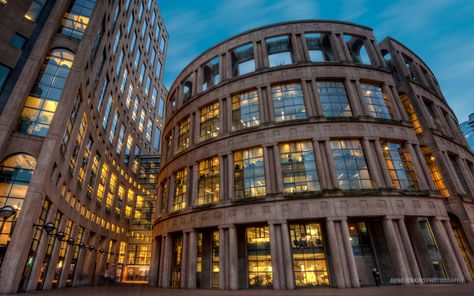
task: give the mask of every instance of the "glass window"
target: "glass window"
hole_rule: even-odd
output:
[[[300,83],[291,83],[289,84],[284,84],[272,86],[273,103],[274,105],[275,121],[278,122],[291,120],[302,119],[306,118],[306,112]]]
[[[119,43],[121,36],[121,31],[120,28],[117,32],[116,37],[114,41],[113,49],[113,53],[114,55],[117,51]]]
[[[126,102],[126,107],[129,108],[130,106],[131,101],[133,93],[133,89],[134,87],[132,82],[130,82],[127,93]]]
[[[15,33],[12,37],[10,41],[10,45],[11,45],[16,48],[22,50],[27,40],[26,38],[21,35],[17,33]]]
[[[328,35],[317,33],[312,33],[308,34],[304,34],[309,53],[309,57],[311,62],[316,62],[333,61],[335,60],[330,41]]]
[[[164,108],[165,102],[163,98],[162,97],[159,101],[158,111],[158,115],[161,119],[163,116],[164,112]]]
[[[220,157],[216,156],[200,161],[198,165],[198,190],[196,202],[198,206],[199,205],[214,203],[219,201],[219,172],[219,158]]]
[[[27,12],[24,17],[29,20],[33,22],[36,22],[39,17],[40,16],[43,9],[47,2],[47,0],[33,0]]]
[[[20,117],[18,131],[22,133],[43,137],[45,137],[49,128],[59,101],[71,67],[74,59],[74,54],[66,49],[55,49],[47,56],[34,85],[26,101]]]
[[[131,41],[130,46],[131,53],[132,53],[136,50],[135,49],[137,37],[137,35],[135,31],[134,30]]]
[[[449,155],[449,159],[451,163],[455,173],[460,183],[462,188],[465,192],[465,193],[470,194],[470,191],[467,182],[464,175],[463,174],[455,156],[451,155]]]
[[[189,146],[190,142],[190,117],[187,117],[187,118],[181,121],[178,125],[178,135],[177,152],[183,151],[184,150]]]
[[[266,195],[265,178],[264,169],[263,150],[261,146],[247,149],[234,152],[234,185],[235,199],[261,196]]]
[[[202,90],[204,91],[220,82],[220,71],[219,73],[220,58],[217,56],[203,66],[203,74],[204,78],[203,79]]]
[[[413,125],[416,134],[421,134],[423,131],[414,107],[411,103],[407,95],[404,94],[400,96],[400,98],[407,113]]]
[[[60,30],[59,31],[61,34],[74,39],[81,40],[86,29],[93,12],[95,5],[96,0],[74,0],[66,13],[65,13]]]
[[[295,276],[295,283],[297,287],[306,286],[329,286],[329,276],[325,243],[320,223],[307,223],[303,224],[291,224],[289,225],[294,274]]]
[[[121,50],[117,63],[116,70],[115,72],[116,76],[119,76],[121,69],[123,61],[124,55],[124,54],[123,50]]]
[[[283,181],[284,191],[285,193],[306,192],[320,191],[320,186],[316,169],[316,162],[314,156],[312,141],[303,141],[301,142],[294,142],[281,144],[279,145],[280,151],[280,161]]]
[[[125,89],[127,80],[128,73],[128,69],[126,67],[123,73],[121,82],[120,87],[120,92],[123,93]]]
[[[14,154],[3,160],[0,164],[0,207],[9,206],[15,210],[15,214],[6,219],[0,219],[0,251],[0,265],[12,236],[15,224],[21,213],[23,202],[28,190],[31,178],[35,169],[36,161],[32,156],[25,154]]]
[[[175,192],[172,207],[172,211],[175,211],[183,209],[186,207],[187,177],[187,172],[186,168],[184,168],[176,172],[175,181]]]
[[[186,102],[192,97],[193,93],[193,87],[194,75],[192,74],[188,76],[185,81],[182,85],[182,92],[183,102]]]
[[[124,160],[123,160],[125,164],[128,164],[130,162],[130,158],[131,150],[134,140],[132,135],[130,133],[127,138],[125,149],[125,155]]]
[[[91,151],[93,143],[94,142],[90,136],[84,150],[82,161],[80,164],[78,176],[78,185],[82,188],[83,184],[85,178],[87,165],[88,165],[89,158],[91,157]]]
[[[0,64],[0,90],[2,90],[5,83],[12,69],[2,64]]]
[[[246,234],[247,261],[248,269],[248,283],[249,287],[272,287],[272,261],[270,247],[270,231],[269,226],[259,226],[255,227],[246,227]]]
[[[115,132],[117,124],[118,118],[118,113],[119,112],[115,111],[111,127],[109,135],[109,142],[112,144],[115,136]]]
[[[232,70],[233,76],[237,76],[249,73],[255,71],[255,64],[254,55],[253,44],[249,43],[251,44],[244,45],[232,50],[231,54],[232,60]]]
[[[446,270],[444,266],[442,258],[439,251],[435,240],[433,234],[429,221],[422,219],[418,218],[422,234],[423,241],[427,250],[427,254],[430,256],[427,259],[431,261],[432,266],[435,271],[437,278],[446,278],[447,274],[446,275]]]
[[[141,36],[143,39],[146,33],[147,25],[147,24],[146,20],[145,20],[142,25],[141,30]]]
[[[259,100],[257,90],[252,90],[247,92],[246,92],[235,95],[232,98],[232,120],[233,124],[232,129],[235,131],[244,129],[249,127],[260,126],[259,105]]]
[[[119,134],[117,142],[116,151],[117,154],[121,154],[121,153],[123,146],[123,142],[125,131],[125,127],[122,123],[119,132]]]
[[[155,75],[159,80],[161,76],[161,73],[162,63],[160,59],[158,59],[157,66],[155,71]]]
[[[152,132],[153,128],[153,122],[151,118],[148,118],[146,130],[146,137],[147,141],[151,141]]]
[[[136,118],[138,112],[138,109],[139,99],[137,95],[134,102],[134,104],[132,112],[132,118],[135,122]]]
[[[350,54],[353,62],[359,64],[364,64],[371,65],[371,61],[366,48],[365,43],[365,39],[356,36],[345,34],[344,33],[343,38],[346,44]]]
[[[292,58],[292,53],[291,44],[288,36],[281,36],[272,38],[266,40],[266,44],[269,63],[269,66],[272,67],[291,64],[293,63]]]
[[[144,91],[146,96],[148,96],[150,91],[151,83],[151,77],[148,75],[145,81],[145,86]]]
[[[165,50],[166,45],[166,41],[164,37],[163,36],[162,34],[159,45],[159,50],[161,54],[163,54]]]
[[[141,55],[141,51],[138,49],[135,55],[134,64],[134,68],[137,69],[138,69],[138,65],[140,61]]]
[[[157,151],[158,151],[160,147],[161,135],[161,130],[159,128],[155,127],[155,132],[154,136],[153,149]]]
[[[146,109],[142,108],[140,116],[139,125],[139,129],[142,133],[144,129],[145,114],[145,110]]]
[[[399,189],[418,189],[418,186],[416,178],[410,156],[408,153],[400,143],[390,142],[382,142],[383,153],[385,160],[391,179],[393,187]]]
[[[112,95],[109,95],[109,97],[106,108],[104,114],[103,120],[102,122],[102,126],[105,130],[106,129],[109,118],[112,105],[114,99]]]
[[[363,94],[365,103],[371,116],[376,117],[374,118],[391,119],[392,117],[392,111],[388,99],[382,90],[380,86],[371,84],[362,83],[360,87]]]
[[[81,123],[79,127],[79,130],[77,134],[76,139],[69,162],[69,171],[72,173],[76,167],[76,163],[80,148],[82,146],[82,142],[84,138],[86,132],[87,126],[87,118],[85,112],[82,117],[82,119]]]
[[[336,174],[340,188],[344,190],[351,189],[361,189],[372,188],[372,183],[362,147],[359,140],[331,140],[330,143],[335,164]]]
[[[139,7],[138,14],[138,19],[141,20],[142,18],[144,7],[142,2]]]
[[[150,65],[153,66],[154,66],[155,61],[156,57],[156,52],[155,48],[153,48],[150,56]]]
[[[219,133],[219,101],[215,101],[215,102],[208,105],[200,109],[200,141],[205,141],[217,137]]]
[[[346,92],[343,82],[328,81],[322,82],[317,82],[317,90],[319,94],[321,105],[323,110],[324,116],[329,117],[348,117],[353,115],[349,101]]]
[[[139,82],[141,83],[143,82],[144,74],[145,76],[146,67],[143,61],[140,69],[139,78]]]
[[[157,99],[158,91],[156,88],[156,87],[153,86],[152,90],[151,101],[151,107],[154,108],[156,107],[156,103]]]
[[[129,35],[133,26],[134,18],[132,14],[129,19],[129,21],[127,25],[127,31]]]
[[[151,44],[151,39],[150,35],[147,35],[145,48],[147,53],[148,52],[149,52]]]

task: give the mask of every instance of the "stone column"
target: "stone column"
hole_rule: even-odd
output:
[[[389,188],[393,187],[391,178],[386,164],[386,160],[382,150],[380,140],[378,139],[376,140],[375,141],[375,148],[378,158],[379,162],[381,165],[382,173],[384,181],[385,187]]]
[[[462,174],[465,179],[469,192],[467,193],[471,195],[471,196],[474,195],[474,178],[469,169],[466,163],[465,164],[465,159],[461,159],[461,157],[457,157],[456,161],[457,161],[459,168],[460,169]]]
[[[228,177],[228,189],[227,187],[228,193],[227,191],[229,200],[233,200],[234,198],[234,165],[233,154],[234,153],[230,152],[227,157],[228,165],[228,169],[226,173]]]
[[[316,165],[317,172],[321,190],[329,189],[332,188],[332,183],[327,173],[329,170],[323,158],[321,148],[318,141],[315,139],[313,139],[313,147],[315,155]]]
[[[158,287],[162,287],[163,279],[164,264],[166,252],[166,237],[164,236],[160,236],[161,244],[160,257],[159,261],[158,280]]]
[[[188,170],[190,171],[192,175],[191,182],[191,195],[190,195],[188,207],[192,207],[192,206],[196,205],[198,192],[199,172],[198,173],[199,167],[199,166],[197,162],[196,162],[192,165],[192,169]]]
[[[323,145],[324,145],[326,157],[328,165],[329,172],[329,180],[331,180],[331,189],[334,188],[339,188],[339,185],[336,173],[336,170],[334,160],[331,149],[330,144],[330,139],[325,139]]]
[[[192,132],[191,139],[191,145],[194,144],[200,143],[200,109],[197,109],[194,114],[194,121],[190,122],[191,126],[190,127],[190,132]]]
[[[399,219],[398,222],[398,227],[400,231],[400,234],[405,251],[406,258],[407,256],[407,261],[411,270],[412,276],[416,280],[420,280],[422,276],[421,275],[414,251],[405,223],[405,219]]]
[[[228,278],[227,264],[228,258],[227,259],[228,253],[226,247],[225,229],[221,227],[219,227],[219,290],[223,290],[227,288],[226,282]]]
[[[410,120],[406,111],[399,96],[397,91],[395,90],[393,86],[389,86],[388,89],[389,89],[395,104],[396,104],[401,116],[401,119],[405,121],[410,121]]]
[[[237,290],[238,288],[238,254],[237,235],[237,231],[236,226],[233,225],[229,227],[229,265],[230,285],[229,285],[231,290]]]
[[[276,290],[282,289],[280,281],[280,277],[285,275],[281,275],[280,270],[279,258],[280,260],[278,249],[278,245],[277,230],[275,224],[271,223],[270,226],[270,246],[272,265],[273,285],[273,289],[278,289]]]
[[[370,176],[374,185],[375,188],[381,188],[382,183],[381,183],[379,171],[377,169],[376,162],[374,156],[374,154],[371,148],[371,144],[367,138],[364,138],[362,142],[363,146],[364,154],[369,168]]]
[[[223,135],[226,131],[225,127],[227,122],[226,119],[228,116],[226,108],[226,101],[228,101],[224,98],[225,99],[221,99],[223,98],[219,99],[219,121],[218,125],[219,131],[219,136]]]
[[[424,156],[419,145],[417,144],[413,144],[412,143],[415,154],[413,154],[413,158],[417,158],[417,162],[419,163],[428,186],[429,190],[437,190],[430,173],[430,170],[427,164]]]
[[[363,113],[360,100],[358,93],[354,88],[353,82],[350,79],[346,78],[344,80],[344,84],[346,92],[347,97],[350,104],[353,116],[358,116],[363,115]]]
[[[328,218],[326,221],[326,228],[328,236],[328,246],[330,255],[332,260],[331,264],[335,281],[335,287],[340,288],[345,288],[344,279],[344,275],[342,269],[344,268],[342,264],[341,259],[339,255],[339,250],[342,246],[338,246],[337,241],[336,232],[333,220]]]
[[[82,271],[84,264],[86,256],[87,249],[84,247],[79,250],[79,253],[77,261],[75,268],[74,276],[72,286],[75,287],[80,286],[80,282]],[[90,232],[86,229],[83,236],[82,242],[86,243],[89,239],[89,236]]]
[[[342,32],[335,35],[338,37],[341,48],[345,58],[343,61],[348,62],[352,62],[352,58],[348,48],[345,41],[344,41],[343,37],[343,33]]]
[[[288,224],[285,220],[281,225],[282,248],[284,258],[283,258],[286,282],[286,288],[291,290],[295,288],[295,283],[293,266],[293,262],[291,250],[291,245]]]
[[[62,288],[66,286],[67,274],[68,276],[69,271],[68,266],[69,268],[70,264],[74,251],[75,247],[74,245],[67,245],[67,249],[65,255],[63,266],[58,284],[58,288]],[[77,224],[72,226],[72,230],[69,236],[70,237],[68,237],[64,239],[72,238],[76,238],[77,234],[78,227]],[[76,266],[77,268],[77,264],[76,262]]]
[[[274,160],[274,167],[275,169],[274,174],[276,177],[276,193],[283,193],[284,189],[283,178],[281,177],[282,175],[280,159],[280,155],[279,144],[274,144],[273,147],[273,158],[269,158]]]
[[[228,96],[226,100],[225,106],[226,110],[226,118],[225,116],[226,124],[226,128],[225,132],[231,132],[233,129],[233,121],[232,102],[232,97],[230,96]],[[221,132],[224,134],[224,131]]]
[[[340,43],[340,39],[334,32],[330,32],[329,34],[329,38],[332,50],[336,61],[342,61],[346,60],[343,50]]]
[[[389,86],[385,83],[383,83],[381,88],[384,95],[387,96],[389,103],[389,109],[391,106],[392,111],[392,115],[393,119],[400,120],[404,119],[403,118],[401,114],[401,111],[399,107],[400,107],[393,96],[392,92],[390,90]]]
[[[365,98],[365,96],[362,91],[361,86],[359,79],[356,79],[355,82],[356,93],[359,95],[359,101],[361,105],[361,110],[362,114],[360,115],[371,116],[372,116],[368,109],[367,104]]]
[[[444,262],[445,263],[449,273],[449,276],[455,278],[464,280],[464,276],[459,265],[452,247],[449,241],[449,239],[446,233],[446,229],[438,216],[434,218],[429,220],[432,227],[433,232],[436,239],[436,242],[439,248],[439,252],[441,255]]]
[[[395,275],[400,278],[407,278],[408,276],[407,269],[404,262],[403,257],[402,251],[398,241],[392,219],[386,216],[383,220],[383,228],[385,233],[386,241],[387,239],[387,244],[392,262],[394,265]]]
[[[314,97],[312,91],[305,80],[302,79],[298,82],[300,83],[302,92],[304,105],[305,105],[306,114],[307,118],[316,116],[317,114]]]
[[[157,285],[157,280],[159,264],[160,249],[159,247],[158,238],[154,237],[152,239],[152,249],[151,247],[152,252],[151,256],[150,265],[149,280],[148,285],[151,287],[156,287]]]
[[[304,62],[305,61],[304,52],[302,46],[301,42],[300,44],[301,37],[294,34],[290,34],[292,35],[290,37],[293,50],[294,58],[293,64],[294,63]]]
[[[317,116],[324,116],[324,113],[322,109],[321,101],[317,86],[317,82],[315,80],[311,80],[311,86],[314,96],[313,95],[314,101],[313,99],[314,111],[314,115]]]
[[[264,171],[264,176],[266,188],[266,193],[268,194],[272,194],[276,192],[275,175],[272,171],[271,166],[270,160],[274,159],[273,154],[273,152],[271,146],[263,146]],[[268,151],[270,150],[271,152]]]
[[[172,237],[168,235],[164,235],[165,243],[165,249],[163,266],[162,275],[162,283],[161,287],[166,288],[170,286],[171,267],[172,253]]]
[[[197,185],[197,165],[195,162],[195,164],[185,167],[187,176],[185,182],[186,180],[186,192],[185,199],[186,203],[185,208],[191,208],[194,204],[194,200],[197,196],[197,192],[194,184],[196,183]]]
[[[430,189],[426,180],[426,176],[424,175],[423,171],[419,162],[415,151],[411,143],[405,143],[405,147],[407,148],[409,156],[412,161],[413,168],[419,185],[420,189],[424,190],[428,190]]]
[[[196,288],[196,283],[197,261],[197,234],[195,230],[191,230],[188,235],[189,235],[189,240],[188,261],[188,273],[187,288],[194,289]]]
[[[350,240],[350,236],[348,228],[347,220],[343,219],[342,221],[341,219],[341,228],[344,246],[345,252],[346,257],[349,268],[349,272],[352,284],[352,287],[359,288],[360,286],[359,278],[357,270]]]
[[[266,91],[263,97],[260,97],[259,95],[259,101],[261,100],[265,100],[267,109],[265,109],[265,113],[267,113],[267,117],[266,115],[267,120],[271,122],[275,122],[275,114],[273,101],[273,97],[272,90],[271,86],[265,88]]]
[[[472,282],[473,280],[467,267],[467,263],[465,262],[460,250],[457,242],[453,232],[449,221],[447,220],[443,220],[442,223],[446,231],[447,235],[447,236],[452,247],[462,273],[466,282]]]
[[[60,249],[61,245],[63,242],[58,240],[55,238],[54,246],[50,256],[50,261],[48,265],[48,269],[45,276],[43,286],[43,290],[48,290],[52,288],[52,281],[54,277]],[[57,230],[55,231],[64,231],[64,230],[66,226],[67,219],[63,216],[61,220]]]
[[[188,253],[189,252],[188,247],[188,232],[182,232],[183,240],[183,245],[181,263],[181,276],[180,280],[181,280],[180,284],[180,288],[184,289],[185,288],[187,287],[188,259],[189,258]]]

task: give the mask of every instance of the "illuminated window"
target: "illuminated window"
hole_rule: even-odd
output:
[[[100,174],[99,183],[96,194],[96,199],[99,204],[102,202],[105,191],[105,188],[109,170],[109,166],[105,163],[103,163],[101,169]]]
[[[361,221],[362,222],[349,222],[348,225],[350,237],[353,253],[355,257],[364,257],[373,258],[373,255],[371,243],[368,227],[367,227],[366,223]]]
[[[74,54],[68,50],[62,49],[55,49],[47,56],[38,76],[34,86],[26,100],[25,104],[20,116],[18,131],[21,133],[43,137],[45,137],[54,115],[72,64],[74,59]]]
[[[436,274],[436,278],[440,278],[442,279],[447,277],[446,269],[439,251],[435,238],[434,238],[430,223],[426,219],[422,219],[418,218],[418,220],[421,230],[423,241],[425,245],[426,250],[429,255],[427,258],[431,263],[434,270]]]
[[[302,142],[296,142],[280,144],[280,161],[283,181],[284,193],[307,192],[319,191],[320,187],[317,174],[312,142],[310,141],[304,141]]]
[[[123,147],[123,141],[125,132],[125,128],[124,124],[121,124],[120,131],[119,129],[119,134],[116,147],[116,153],[120,155]]]
[[[87,118],[85,114],[85,112],[82,117],[82,119],[76,139],[69,162],[69,168],[70,172],[73,172],[75,168],[76,163],[80,148],[82,146],[82,142],[84,138],[86,132],[87,126]]]
[[[290,231],[291,247],[296,286],[329,286],[329,276],[325,246],[323,235],[320,223],[309,223],[305,224],[289,224]]]
[[[172,245],[171,268],[171,281],[170,286],[173,287],[179,287],[181,283],[182,256],[183,248],[183,236],[181,235],[176,235],[172,237]]]
[[[130,134],[129,134],[127,139],[125,151],[124,163],[127,164],[128,164],[130,160],[131,148],[133,144],[133,136]]]
[[[25,154],[14,154],[3,160],[0,164],[0,207],[9,206],[15,210],[15,214],[6,219],[0,219],[0,266],[13,233],[13,229],[21,212],[23,202],[28,190],[31,178],[35,169],[36,161],[32,156]]]
[[[430,174],[435,185],[438,190],[443,197],[447,197],[449,196],[449,192],[445,184],[444,179],[439,168],[438,164],[437,164],[435,156],[429,153],[425,154],[425,158],[426,162],[427,163],[430,170]]]
[[[329,117],[344,117],[353,116],[351,106],[348,99],[344,85],[342,82],[330,81],[318,81],[316,85],[324,115],[324,116]]]
[[[257,90],[253,90],[246,92],[242,93],[232,96],[232,118],[233,124],[232,129],[235,131],[241,130],[249,127],[260,126],[259,99],[257,94]]]
[[[86,169],[88,164],[89,159],[91,155],[91,151],[93,143],[94,142],[91,137],[89,137],[84,152],[82,161],[80,165],[78,177],[78,185],[80,185],[82,187],[85,177],[86,173]]]
[[[183,209],[186,207],[186,202],[187,186],[186,181],[187,183],[187,171],[185,167],[177,172],[176,171],[175,182],[175,192],[173,201],[172,206],[172,211],[175,211]]]
[[[388,119],[392,119],[392,112],[389,101],[385,94],[383,92],[380,86],[372,84],[361,83],[361,90],[364,97],[364,101],[367,106],[370,115],[376,118]]]
[[[91,169],[90,175],[87,187],[87,194],[88,198],[91,198],[94,185],[98,170],[100,159],[100,155],[98,154],[96,154],[93,159]]]
[[[262,147],[256,147],[234,152],[234,186],[235,198],[243,198],[261,196],[266,195],[264,167],[263,152]]]
[[[41,14],[42,11],[47,2],[47,0],[33,0],[27,12],[24,17],[29,20],[33,22],[36,22]]]
[[[126,107],[129,108],[130,106],[131,101],[133,93],[133,89],[134,87],[132,82],[130,82],[127,93],[126,102]]]
[[[310,33],[304,35],[308,49],[309,53],[310,61],[315,62],[333,61],[335,60],[333,52],[329,38],[330,36],[317,33]]]
[[[362,147],[359,140],[331,140],[330,143],[334,160],[339,187],[342,189],[361,189],[372,188],[372,183]]]
[[[150,142],[151,141],[153,126],[153,122],[151,118],[149,118],[147,123],[146,132],[146,140]]]
[[[269,226],[261,226],[259,227],[246,227],[246,234],[247,261],[248,267],[248,287],[272,287],[272,267],[270,245],[270,233]]]
[[[233,76],[237,76],[246,74],[255,71],[255,64],[254,55],[253,44],[250,43],[239,47],[231,51],[232,67],[232,72]]]
[[[74,39],[81,40],[86,29],[93,12],[95,5],[96,0],[74,0],[68,10],[65,14],[62,21],[62,25],[59,31],[61,34]]]
[[[219,201],[219,162],[219,158],[220,157],[216,156],[199,162],[198,167],[198,190],[196,202],[199,205],[213,203]]]
[[[219,70],[220,63],[220,59],[219,57],[215,57],[203,66],[203,77],[204,75],[202,86],[202,90],[204,91],[220,82],[220,68]]]
[[[413,125],[416,134],[419,134],[423,132],[423,130],[420,123],[414,107],[411,103],[407,95],[401,95],[400,98],[407,113]]]
[[[274,106],[275,120],[277,122],[300,119],[306,118],[306,112],[300,83],[292,83],[290,84],[286,84],[276,85],[272,87],[273,102]]]
[[[411,160],[410,156],[400,143],[390,142],[382,142],[383,152],[385,160],[391,179],[393,187],[399,189],[417,189],[418,185]]]
[[[139,125],[139,129],[142,133],[144,130],[145,114],[145,110],[143,107],[140,114]]]
[[[184,150],[189,146],[190,142],[190,119],[188,116],[187,118],[181,121],[178,125],[177,153]]]
[[[219,101],[210,104],[200,109],[200,141],[208,140],[216,137],[219,133]]]
[[[270,38],[265,40],[267,50],[269,65],[270,67],[274,67],[278,66],[291,64],[293,63],[292,58],[292,52],[291,43],[288,36],[281,36],[277,37]]]
[[[125,197],[125,189],[123,184],[120,184],[118,188],[117,201],[116,199],[115,208],[115,214],[116,216],[120,216],[122,211],[122,207],[123,201]]]
[[[64,157],[71,135],[78,112],[80,106],[82,102],[82,98],[80,93],[79,91],[74,102],[72,110],[68,120],[64,134],[61,143],[61,152]]]

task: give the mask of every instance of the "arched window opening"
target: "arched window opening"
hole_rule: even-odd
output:
[[[333,61],[335,60],[331,44],[328,36],[323,34],[317,33],[312,33],[308,34],[305,34],[306,43],[308,48],[310,61],[315,62]]]
[[[220,82],[220,73],[219,69],[220,63],[220,59],[219,57],[215,57],[203,66],[203,79],[202,90],[204,91]]]
[[[13,209],[12,214],[8,219],[0,219],[0,267],[12,236],[15,225],[21,211],[23,202],[28,190],[32,174],[33,174],[36,164],[36,159],[29,155],[25,154],[17,154],[9,156],[0,163],[0,208],[7,207],[11,207]]]
[[[269,64],[270,67],[274,67],[279,66],[292,64],[293,63],[291,43],[288,36],[278,36],[280,37],[275,37],[267,39],[266,42],[267,51]]]
[[[96,2],[95,0],[74,0],[69,8],[66,12],[63,18],[61,28],[60,26],[59,33],[76,40],[81,40],[86,29],[93,12]]]
[[[55,49],[47,56],[34,85],[26,101],[19,120],[18,131],[21,133],[43,137],[45,137],[49,128],[61,96],[64,87],[74,60],[74,55],[71,51],[64,49]]]
[[[344,41],[345,41],[353,62],[360,64],[364,64],[371,65],[371,61],[364,43],[364,39],[362,39],[356,36],[345,34],[344,35]]]
[[[253,44],[250,43],[239,47],[231,51],[232,67],[232,72],[233,76],[237,76],[249,73],[255,71],[255,64],[254,55]]]
[[[190,75],[189,75],[183,83],[182,86],[182,95],[183,103],[187,102],[192,96],[193,94],[193,79],[194,75],[192,74]]]

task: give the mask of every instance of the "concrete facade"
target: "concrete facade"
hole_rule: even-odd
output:
[[[389,37],[377,44],[371,28],[337,21],[300,21],[270,25],[239,34],[213,47],[196,58],[182,71],[171,87],[167,100],[156,218],[153,229],[153,252],[151,286],[185,288],[215,288],[232,290],[253,287],[270,287],[274,289],[292,289],[303,286],[327,286],[345,288],[376,285],[372,270],[377,269],[384,284],[412,283],[429,278],[471,282],[473,277],[474,223],[474,157],[458,127],[457,121],[428,66],[405,46]],[[401,182],[401,167],[411,181],[411,185]],[[339,90],[326,92],[323,88],[329,85]],[[360,166],[355,164],[362,155],[365,163]],[[402,155],[396,164],[392,155]],[[343,163],[345,157],[358,160]],[[333,107],[342,102],[344,108]],[[337,100],[329,95],[340,94]]]
[[[13,215],[2,216],[0,220],[0,294],[104,283],[105,274],[125,279],[135,270],[129,271],[128,265],[148,266],[151,255],[151,226],[143,232],[143,223],[150,224],[153,206],[145,202],[152,193],[138,181],[139,169],[143,155],[158,155],[159,150],[164,102],[167,93],[162,80],[168,37],[156,1],[104,1],[82,0],[60,1],[1,1],[0,8],[2,34],[0,42],[0,63],[9,67],[11,71],[1,90],[0,141],[0,207],[3,213],[13,210]],[[23,47],[11,38],[17,33],[27,39]],[[55,228],[47,234],[43,225],[52,222]],[[143,275],[148,276],[148,267]]]

